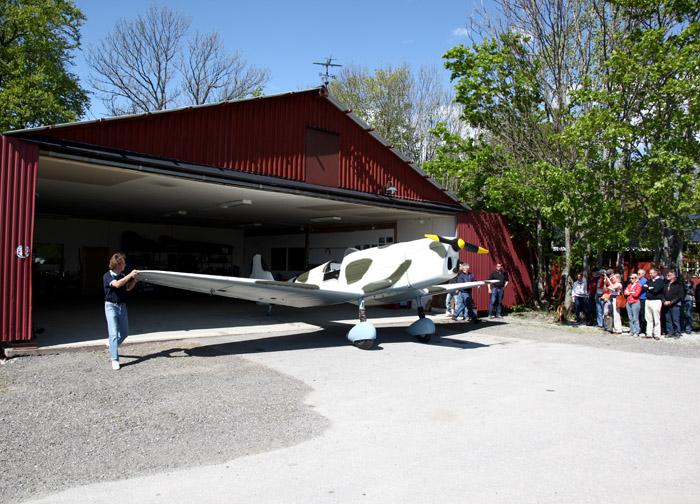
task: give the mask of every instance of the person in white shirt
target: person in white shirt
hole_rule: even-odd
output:
[[[573,285],[573,295],[575,307],[576,324],[580,324],[582,319],[585,325],[589,317],[588,298],[587,283],[582,274],[583,273],[577,273],[577,278]],[[584,315],[584,318],[579,317],[582,311]]]

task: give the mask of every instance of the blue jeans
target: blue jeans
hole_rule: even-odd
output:
[[[692,334],[693,301],[691,298],[691,300],[683,300],[683,306],[681,327],[688,334]]]
[[[128,337],[128,314],[127,307],[125,303],[118,304],[109,302],[105,302],[105,313],[107,322],[109,338],[109,347],[112,360],[118,360],[118,346]]]
[[[463,317],[467,317],[474,319],[478,318],[473,309],[473,301],[470,293],[460,292],[457,296],[456,308],[453,316],[456,318]]]
[[[604,327],[604,315],[605,301],[600,297],[596,297],[596,323],[597,327]]]
[[[639,318],[641,306],[641,302],[631,303],[628,302],[626,305],[627,312],[629,320],[630,334],[635,335],[640,335],[640,327]]]
[[[490,316],[495,312],[495,316],[501,316],[502,303],[503,293],[503,288],[499,287],[492,287],[492,293],[491,291],[489,306],[488,311],[488,315]]]
[[[588,304],[588,298],[586,297],[574,296],[576,323],[581,323],[581,319],[585,323],[587,322],[589,313]],[[584,312],[584,318],[579,317],[581,312]]]
[[[446,299],[445,304],[446,312],[451,312],[452,308],[452,300],[454,295],[451,291],[446,294]]]
[[[665,317],[666,327],[666,332],[667,336],[677,335],[681,333],[680,315],[681,313],[681,304],[680,302],[673,305],[666,307]]]

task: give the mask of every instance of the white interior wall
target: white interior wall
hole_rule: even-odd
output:
[[[454,236],[457,225],[457,216],[444,216],[446,217],[422,218],[401,220],[397,222],[397,241],[403,242],[423,238],[425,234],[436,234],[446,236]]]
[[[207,242],[233,246],[233,263],[243,267],[243,232],[238,229],[208,228],[159,224],[150,224],[126,222],[115,222],[84,219],[40,217],[35,221],[35,243],[52,243],[64,245],[64,269],[69,272],[76,272],[80,270],[79,253],[80,247],[107,247],[113,250],[120,250],[122,235],[125,231],[131,231],[147,239],[156,241],[161,236],[168,236],[178,240]]]

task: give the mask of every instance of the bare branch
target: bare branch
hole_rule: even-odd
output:
[[[173,103],[176,98],[174,83],[175,78],[174,69],[175,58],[180,54],[182,41],[189,27],[189,21],[183,15],[168,8],[152,5],[145,14],[137,16],[133,21],[120,20],[106,38],[88,51],[87,60],[93,72],[91,83],[98,92],[110,113],[117,115],[125,113],[163,110]]]

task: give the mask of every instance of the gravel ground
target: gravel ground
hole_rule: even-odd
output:
[[[237,356],[203,351],[189,353],[187,342],[125,346],[122,371],[111,370],[106,349],[10,359],[0,366],[0,424],[2,428],[0,501],[12,503],[86,483],[113,480],[187,467],[219,463],[244,455],[290,446],[317,435],[327,427],[328,421],[303,402],[311,388],[297,380]]]

